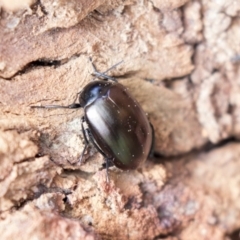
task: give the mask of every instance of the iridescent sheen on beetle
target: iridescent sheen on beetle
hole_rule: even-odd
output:
[[[80,104],[84,109],[85,120],[93,137],[95,144],[101,149],[105,156],[107,158],[113,162],[117,167],[124,170],[131,169],[135,169],[146,160],[152,148],[153,130],[144,112],[139,104],[131,95],[123,85],[114,82],[98,81],[94,81],[85,86],[79,97]]]
[[[99,152],[104,156],[107,170],[110,162],[111,162],[117,167],[124,170],[135,169],[145,162],[149,155],[153,152],[154,132],[153,128],[146,116],[140,105],[128,91],[125,87],[116,81],[113,77],[106,75],[107,72],[118,65],[119,63],[115,65],[103,73],[97,71],[93,63],[94,74],[98,79],[101,78],[104,80],[99,80],[88,83],[79,94],[79,103],[74,102],[74,103],[67,106],[52,105],[44,106],[32,106],[32,108],[64,108],[71,109],[84,108],[84,114],[81,125],[85,142],[85,146],[79,161],[81,162],[86,149],[90,142],[92,142]],[[86,122],[87,128],[84,127],[84,122]],[[107,175],[107,182],[108,180],[108,173]]]

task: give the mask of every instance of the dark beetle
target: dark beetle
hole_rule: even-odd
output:
[[[102,78],[105,80],[99,80],[88,83],[79,94],[79,103],[74,103],[68,106],[49,105],[47,106],[31,106],[34,108],[66,108],[70,109],[77,108],[84,108],[84,117],[82,117],[82,129],[85,141],[85,146],[80,158],[81,163],[82,158],[90,141],[105,158],[107,171],[109,164],[111,162],[117,167],[124,170],[135,169],[142,164],[153,151],[153,146],[154,132],[152,126],[138,102],[134,99],[124,86],[119,83],[117,83],[115,79],[105,74],[107,72],[117,65],[115,65],[103,73],[97,72],[95,66],[92,64],[94,68],[94,75],[98,78]],[[83,122],[86,120],[87,128],[84,128]]]

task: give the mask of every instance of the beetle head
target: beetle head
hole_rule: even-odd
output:
[[[109,88],[109,87],[113,85],[113,83],[105,81],[93,81],[95,82],[91,82],[85,86],[80,94],[79,98],[79,102],[81,106],[81,107],[85,107],[85,106],[90,104],[95,101],[95,100],[104,96],[105,96]]]

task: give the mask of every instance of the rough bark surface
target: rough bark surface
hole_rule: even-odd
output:
[[[240,240],[240,174],[240,64],[240,2],[236,0],[154,0],[150,1],[118,0],[40,1],[26,0],[18,3],[14,1],[0,1],[0,174],[0,223],[1,239],[130,239],[206,240],[211,239]],[[103,71],[120,61],[125,61],[110,73],[127,88],[143,107],[155,129],[155,150],[159,155],[134,171],[122,171],[114,167],[109,170],[110,184],[106,184],[106,170],[102,169],[103,157],[93,148],[89,148],[81,166],[71,164],[78,160],[84,146],[80,123],[83,110],[45,109],[31,109],[30,105],[47,105],[52,104],[67,105],[73,102],[77,93],[92,79],[89,55],[99,70]]]

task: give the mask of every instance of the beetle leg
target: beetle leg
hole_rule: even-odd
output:
[[[95,142],[93,137],[89,129],[86,129],[86,132],[89,138],[89,142],[90,140],[91,142],[98,151],[99,152],[102,154],[105,159],[106,169],[106,182],[109,183],[109,176],[108,172],[109,166],[109,161],[112,160],[105,155],[105,154],[99,147]]]
[[[80,166],[82,163],[82,159],[85,152],[88,146],[89,145],[85,143],[84,149],[83,150],[79,159],[76,163],[78,162],[80,162]],[[75,164],[75,163],[74,163],[74,164]]]
[[[81,119],[81,130],[82,130],[85,143],[85,145],[81,155],[79,159],[80,164],[82,163],[82,159],[85,152],[89,144],[89,142],[87,138],[86,133],[88,133],[88,129],[84,129],[83,122],[85,122],[85,120],[84,115]]]
[[[84,115],[81,119],[81,130],[82,130],[85,143],[85,146],[83,151],[80,157],[79,161],[81,162],[85,151],[86,151],[87,146],[89,145],[89,141],[91,142],[98,151],[99,152],[106,158],[107,158],[106,156],[103,152],[95,142],[93,137],[89,129],[88,128],[84,129],[83,122],[85,122],[85,120]]]
[[[155,141],[155,134],[153,126],[151,123],[151,122],[148,123],[150,124],[152,131],[152,143],[150,151],[148,157],[151,158],[155,155],[154,149]]]
[[[113,159],[109,159],[108,157],[109,162],[108,160],[108,167],[110,167],[114,166]],[[106,162],[102,164],[102,169],[106,169]]]
[[[53,109],[61,108],[68,109],[74,109],[81,108],[81,105],[77,103],[74,103],[67,106],[55,105],[36,106],[29,106],[32,108],[38,108]]]
[[[99,152],[106,158],[107,156],[105,154],[99,147],[95,142],[93,137],[89,129],[86,129],[86,131],[89,137],[89,139],[94,146],[97,150]]]
[[[106,182],[109,183],[109,176],[108,172],[109,166],[109,159],[107,158],[105,158],[106,166]]]
[[[83,107],[78,103],[76,103],[78,96],[81,92],[80,92],[78,93],[77,93],[73,103],[69,105],[65,106],[57,105],[53,105],[37,106],[29,106],[32,108],[38,108],[53,109],[61,108],[68,109],[75,109]]]

